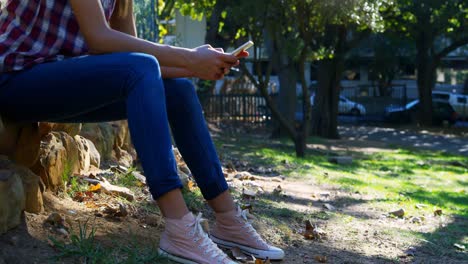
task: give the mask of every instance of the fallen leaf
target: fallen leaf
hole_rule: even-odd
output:
[[[407,256],[415,256],[416,254],[416,248],[411,246],[412,247],[410,247],[406,250],[404,252],[406,257]]]
[[[323,207],[328,210],[331,211],[337,210],[336,209],[336,208],[330,204],[326,203],[322,205],[324,206]]]
[[[231,247],[231,252],[233,257],[237,260],[247,260],[248,256],[243,253],[242,252],[238,247],[233,247],[232,249]]]
[[[440,209],[436,209],[434,212],[434,216],[441,216],[442,214],[442,210]]]
[[[406,214],[405,213],[404,209],[398,209],[400,210],[393,211],[389,213],[391,215],[397,217],[402,217]]]
[[[421,209],[427,207],[427,205],[423,204],[417,204],[414,206],[418,209]]]
[[[88,192],[95,192],[100,191],[101,187],[101,185],[102,184],[98,183],[95,185],[90,185],[89,189],[88,187]]]
[[[188,186],[188,190],[190,191],[194,191],[196,188],[196,183],[194,181],[190,180],[189,180],[187,186]]]
[[[278,185],[273,191],[274,194],[278,195],[282,193],[283,191],[282,187],[280,186],[282,185]]]
[[[244,187],[243,192],[243,198],[246,199],[255,199],[256,195],[256,192],[252,191],[253,190],[245,189]]]
[[[316,226],[311,224],[310,220],[306,220],[305,225],[306,223],[306,228],[304,233],[303,234],[305,238],[306,239],[310,240],[317,239],[321,239],[325,237],[326,235],[326,233],[321,229]]]
[[[269,259],[263,260],[259,259],[255,259],[255,262],[253,263],[258,264],[269,264],[271,263]]]
[[[454,245],[457,249],[461,250],[465,250],[466,247],[463,245],[455,243]]]
[[[419,217],[412,217],[410,220],[411,223],[418,223],[418,224],[422,223],[422,219]]]
[[[315,256],[314,258],[317,262],[322,263],[327,263],[327,258],[326,256],[322,256],[318,255],[319,256]]]

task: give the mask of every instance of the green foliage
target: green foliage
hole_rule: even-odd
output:
[[[170,263],[167,259],[159,255],[157,250],[157,246],[154,242],[153,245],[143,244],[137,237],[133,237],[126,243],[116,242],[112,248],[105,248],[96,239],[96,228],[90,227],[88,221],[83,222],[85,223],[79,223],[79,229],[77,233],[72,230],[69,243],[65,243],[56,239],[53,237],[48,237],[52,244],[58,252],[54,259],[59,262],[64,260],[69,261],[74,260],[78,263],[102,264],[127,263]]]
[[[138,186],[139,182],[139,181],[133,174],[133,173],[135,170],[135,168],[130,168],[125,173],[117,174],[115,178],[116,178],[115,183],[120,186],[131,187],[133,187]]]
[[[401,34],[416,41],[422,41],[421,34],[424,34],[428,45],[433,47],[432,53],[436,54],[451,44],[455,43],[459,40],[468,39],[468,2],[465,0],[419,0],[415,1],[405,0],[395,0],[395,4],[390,6],[388,4],[383,10],[385,20],[386,28],[396,33]],[[464,45],[462,41],[458,46]]]
[[[71,198],[75,197],[76,193],[85,191],[88,189],[88,185],[87,183],[83,183],[78,180],[78,177],[70,177],[70,181],[67,189],[67,193]]]
[[[54,246],[58,251],[57,259],[61,259],[73,257],[79,257],[82,263],[110,263],[105,261],[108,257],[107,253],[95,240],[95,235],[96,229],[94,228],[89,229],[88,221],[83,223],[79,223],[79,232],[77,233],[72,232],[69,245],[59,241],[52,237],[49,238]]]
[[[189,191],[184,188],[182,191],[183,196],[186,204],[190,211],[196,212],[201,211],[205,204],[204,199],[199,189],[197,188],[194,190]]]

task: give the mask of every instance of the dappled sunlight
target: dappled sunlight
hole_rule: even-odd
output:
[[[341,126],[339,130],[342,137],[351,140],[366,140],[382,142],[412,148],[428,149],[468,156],[468,138],[451,135],[430,133],[426,131],[402,130],[402,129],[379,127],[357,126]]]

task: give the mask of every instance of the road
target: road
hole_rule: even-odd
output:
[[[339,127],[339,133],[343,138],[362,140],[383,141],[392,144],[402,146],[408,146],[416,148],[440,151],[445,151],[445,152],[468,157],[468,137],[464,137],[455,135],[444,135],[432,133],[425,131],[417,131],[406,129],[391,128],[357,125],[344,125]]]

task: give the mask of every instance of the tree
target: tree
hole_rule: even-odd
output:
[[[408,41],[389,34],[380,33],[371,36],[367,43],[368,47],[370,47],[373,53],[373,57],[370,62],[369,67],[369,78],[373,83],[377,85],[379,96],[391,96],[391,88],[393,80],[403,73],[402,68],[404,64],[409,64],[408,60],[414,54],[412,47]],[[357,54],[358,57],[361,54]]]
[[[350,51],[372,32],[382,31],[384,27],[380,10],[383,4],[389,2],[385,0],[348,0],[344,1],[336,0],[321,0],[319,8],[319,19],[316,23],[316,28],[321,31],[320,38],[316,39],[317,45],[315,56],[319,61],[318,66],[318,86],[316,95],[314,98],[314,108],[312,114],[312,133],[316,135],[328,138],[339,138],[337,127],[338,107],[338,103],[340,91],[340,82],[343,74],[345,63]]]
[[[432,121],[432,97],[431,93],[435,85],[436,79],[436,68],[441,65],[441,60],[450,53],[462,46],[468,44],[468,2],[465,0],[396,0],[396,5],[387,8],[384,14],[386,21],[387,27],[394,32],[404,36],[413,41],[416,48],[416,56],[415,61],[417,72],[417,83],[421,107],[419,113],[419,120],[422,125],[431,125]]]

